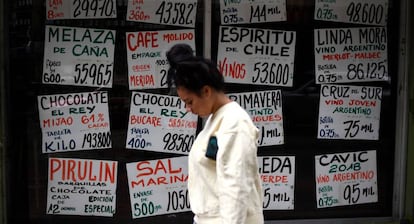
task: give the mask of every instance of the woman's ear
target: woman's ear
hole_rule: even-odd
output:
[[[206,85],[204,85],[201,90],[202,96],[205,97],[210,97],[212,92],[212,88],[210,86]]]

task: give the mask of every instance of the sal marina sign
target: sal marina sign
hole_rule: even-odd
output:
[[[47,214],[56,215],[70,215],[93,216],[98,216],[113,217],[116,211],[116,196],[118,165],[117,161],[94,160],[67,158],[49,158],[48,184],[47,197]]]
[[[89,92],[51,95],[44,95],[38,96],[38,105],[40,125],[42,132],[42,153],[68,152],[73,151],[110,148],[112,145],[110,127],[110,123],[108,109],[108,93],[103,91],[101,92]]]
[[[79,86],[102,87],[112,88],[113,78],[114,55],[115,43],[116,34],[114,30],[54,26],[48,25],[45,29],[45,41],[43,66],[42,83],[47,84],[70,85]]]
[[[190,211],[190,203],[189,203],[187,186],[188,176],[187,156],[171,158],[128,163],[126,166],[127,170],[129,191],[131,204],[132,218],[139,218],[181,212]]]

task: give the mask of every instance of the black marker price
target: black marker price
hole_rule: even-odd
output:
[[[155,13],[155,14],[159,16],[159,22],[163,24],[189,25],[193,24],[194,21],[189,17],[196,8],[196,3],[171,2],[162,1]]]
[[[74,10],[73,13],[73,18],[84,17],[94,17],[98,16],[103,17],[103,16],[108,17],[112,17],[116,15],[116,6],[114,0],[74,0],[73,3]]]
[[[360,200],[361,198],[365,198],[373,196],[376,194],[372,186],[365,187],[361,187],[360,184],[356,183],[357,184],[347,185],[345,186],[343,194],[343,199],[349,204],[357,204]]]
[[[179,191],[169,191],[168,194],[168,200],[167,211],[176,211],[186,209],[190,209],[190,204],[188,196],[188,190],[181,190]]]
[[[270,206],[271,202],[280,202],[284,201],[286,202],[291,201],[291,199],[287,194],[286,192],[282,193],[279,192],[277,193],[270,192],[271,188],[268,188],[264,189],[263,207],[264,208],[266,209],[267,208]]]
[[[358,188],[359,184],[357,183],[358,184],[347,185],[345,186],[343,194],[343,198],[349,203],[347,204],[353,204],[357,203],[360,197],[361,191],[359,187]]]
[[[163,142],[165,143],[164,148],[165,150],[172,151],[188,153],[194,141],[194,135],[179,134],[171,133],[166,133],[163,138]]]
[[[387,74],[387,69],[385,60],[380,62],[372,62],[365,64],[361,63],[355,64],[349,64],[347,67],[348,70],[346,75],[349,80],[354,80],[375,79],[384,79]]]
[[[110,84],[112,77],[112,68],[113,64],[91,64],[87,63],[79,64],[79,63],[75,65],[75,75],[74,80],[75,84],[80,84],[87,85],[85,84],[94,85],[105,86],[109,84]]]
[[[255,83],[261,83],[281,85],[285,85],[288,83],[289,79],[289,65],[287,64],[270,63],[266,62],[256,62],[254,65],[253,72],[254,70],[254,75],[252,78],[252,82]]]
[[[353,138],[358,135],[358,133],[362,132],[365,133],[370,133],[374,132],[372,125],[372,123],[366,124],[360,124],[361,121],[359,120],[347,120],[349,121],[344,121],[343,124],[348,126],[345,129],[345,137],[348,137]]]
[[[348,6],[346,10],[346,14],[349,18],[349,22],[360,23],[379,24],[383,21],[384,17],[385,9],[383,5],[378,5],[366,3],[359,3],[351,2]]]
[[[84,134],[83,139],[82,148],[106,148],[111,146],[111,133],[109,132],[99,132],[97,133],[88,133]]]

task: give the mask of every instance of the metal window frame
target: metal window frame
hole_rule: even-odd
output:
[[[409,40],[411,40],[406,33],[411,24],[411,22],[408,17],[408,12],[410,9],[410,0],[401,0],[400,5],[400,16],[399,21],[400,25],[399,42],[399,57],[398,71],[399,73],[397,83],[397,110],[396,118],[395,149],[394,170],[393,199],[392,217],[376,217],[348,219],[343,218],[337,219],[323,219],[301,220],[284,220],[266,221],[265,224],[294,223],[310,223],[325,224],[323,223],[354,224],[372,222],[398,222],[404,218],[405,199],[406,173],[407,161],[406,163],[408,135],[408,77],[408,59],[406,54]],[[211,23],[212,19],[211,6],[211,1],[204,0],[204,34],[211,34]],[[204,48],[204,57],[211,58],[211,35],[205,35]]]

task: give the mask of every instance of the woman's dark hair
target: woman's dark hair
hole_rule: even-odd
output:
[[[171,89],[173,87],[183,87],[196,94],[200,95],[202,87],[206,86],[210,86],[216,90],[220,91],[224,91],[224,79],[222,75],[219,71],[215,63],[210,60],[200,57],[194,56],[192,48],[186,44],[177,44],[172,47],[167,53],[167,60],[169,61],[170,67],[168,71],[167,78],[168,87]]]

